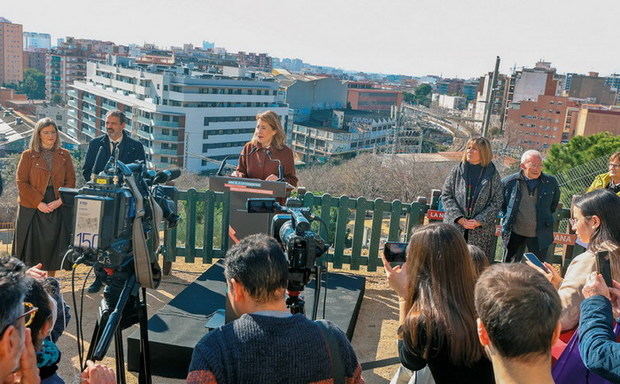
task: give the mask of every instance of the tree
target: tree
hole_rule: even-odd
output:
[[[552,145],[544,162],[545,170],[553,175],[567,170],[589,161],[600,157],[609,155],[614,152],[620,150],[620,136],[615,136],[607,132],[605,132],[586,137],[582,136],[576,136],[565,144],[556,144]]]
[[[407,103],[415,103],[415,95],[414,93],[404,92],[404,101]]]
[[[45,75],[39,71],[32,68],[28,68],[24,71],[23,80],[16,84],[6,84],[3,86],[13,89],[18,93],[27,95],[28,99],[39,100],[45,98]]]
[[[51,99],[51,102],[52,104],[61,105],[63,104],[63,99],[61,95],[59,94],[54,94]]]
[[[422,84],[416,88],[415,93],[415,100],[416,104],[422,104],[420,105],[430,106],[431,101],[431,97],[432,87],[428,84]]]

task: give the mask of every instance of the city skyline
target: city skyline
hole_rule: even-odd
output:
[[[599,12],[598,9],[615,9],[612,0],[596,0],[589,2],[587,9],[578,3],[551,1],[541,2],[477,1],[475,6],[454,0],[441,2],[423,1],[341,1],[332,3],[320,0],[311,3],[239,0],[235,2],[180,0],[171,8],[169,2],[153,0],[145,7],[143,2],[114,0],[89,3],[87,15],[82,2],[71,0],[60,0],[53,3],[41,2],[33,7],[32,2],[14,4],[0,15],[23,26],[23,31],[50,33],[54,39],[67,36],[112,41],[119,44],[153,43],[162,47],[177,46],[190,42],[199,47],[204,39],[230,51],[265,52],[274,57],[299,58],[311,64],[368,72],[422,76],[432,74],[447,77],[475,77],[492,70],[497,54],[502,58],[501,72],[510,73],[512,67],[533,66],[540,58],[549,61],[562,73],[598,71],[602,76],[620,72],[620,53],[612,49],[618,32],[614,12]],[[575,15],[585,16],[583,10],[589,10],[597,17],[576,19]]]

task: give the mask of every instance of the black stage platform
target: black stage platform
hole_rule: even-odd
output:
[[[224,308],[226,287],[222,265],[219,263],[212,266],[165,306],[151,317],[148,323],[152,374],[172,378],[182,378],[186,377],[194,346],[207,332],[205,325],[210,315],[218,309]],[[329,273],[327,284],[327,298],[325,318],[333,322],[347,334],[348,338],[352,338],[365,287],[365,277],[339,273]],[[129,371],[137,371],[139,367],[139,332],[135,331],[128,338],[127,362]],[[314,296],[314,280],[306,288],[304,292],[306,312],[311,315]],[[318,318],[322,318],[323,295],[325,291],[322,288],[320,296]]]

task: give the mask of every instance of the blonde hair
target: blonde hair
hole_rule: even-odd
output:
[[[40,136],[40,132],[45,128],[49,126],[53,126],[56,132],[56,140],[51,150],[57,150],[60,146],[60,137],[58,128],[56,123],[50,118],[42,118],[35,123],[34,131],[32,135],[30,143],[29,148],[37,152],[40,152],[42,148]]]
[[[285,135],[284,130],[281,123],[279,115],[273,111],[269,110],[264,112],[259,113],[255,116],[257,121],[261,120],[269,125],[275,132],[275,134],[272,139],[272,145],[278,149],[282,149],[285,144]],[[258,140],[255,134],[254,134],[251,140],[251,144],[258,145]]]
[[[619,151],[612,154],[609,159],[609,162],[615,161],[619,161],[620,163],[620,151]]]
[[[473,138],[468,140],[466,144],[466,149],[471,145],[478,149],[480,153],[480,164],[483,166],[487,166],[491,163],[493,156],[491,145],[488,139],[481,137]],[[464,162],[466,161],[467,149],[463,154],[462,161]]]

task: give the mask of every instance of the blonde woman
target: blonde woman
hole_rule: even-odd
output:
[[[63,203],[60,197],[59,187],[75,187],[75,173],[72,159],[68,151],[60,147],[59,132],[56,123],[51,119],[45,118],[38,121],[35,127],[29,148],[22,153],[18,167],[16,179],[18,190],[18,198],[19,206],[13,250],[14,254],[26,264],[32,266],[41,263],[42,269],[48,271],[49,275],[53,276],[56,270],[60,269],[62,254],[68,244],[67,232],[64,227],[61,207]]]
[[[283,180],[293,186],[297,186],[297,178],[295,172],[293,152],[290,148],[285,145],[285,134],[278,115],[272,111],[265,111],[256,116],[257,123],[253,138],[244,147],[240,155],[237,168],[231,175],[237,177],[252,178],[271,181],[277,181],[279,175],[278,168],[279,164],[277,160],[281,163],[283,170]]]
[[[493,156],[490,143],[486,138],[478,137],[469,140],[461,163],[454,168],[444,182],[441,198],[445,211],[444,222],[455,225],[464,236],[468,244],[476,245],[484,251],[490,263],[494,262],[496,240],[495,233],[497,218],[503,202],[503,187],[500,176],[492,161]]]

